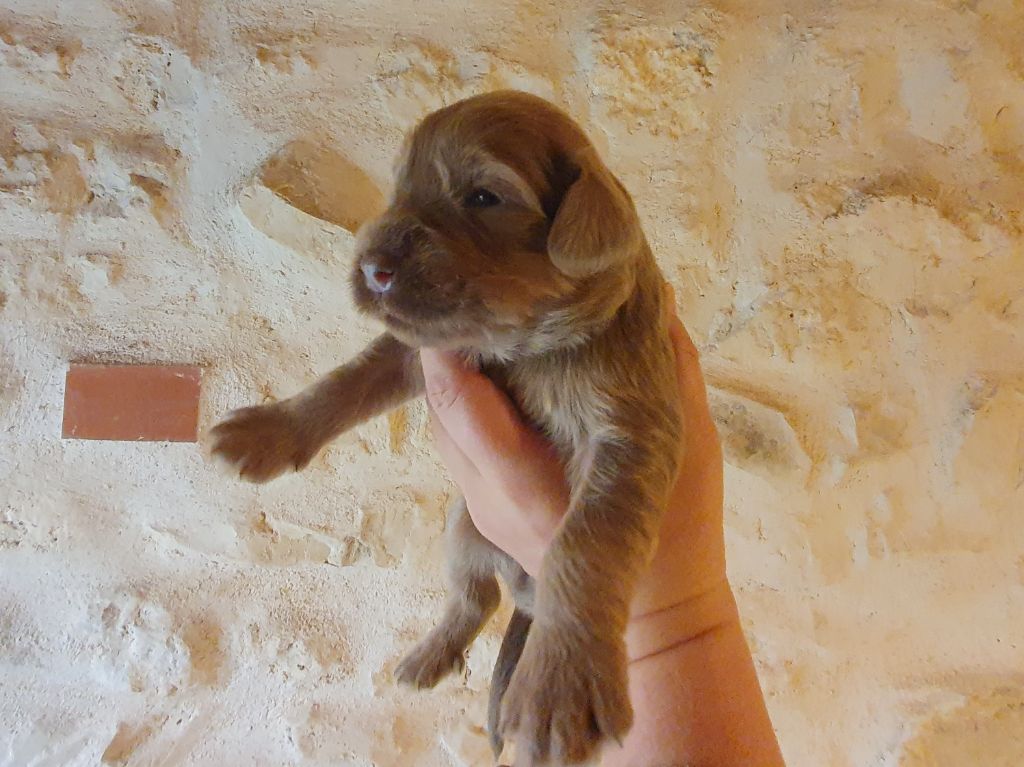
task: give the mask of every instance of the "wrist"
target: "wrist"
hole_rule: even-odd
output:
[[[625,637],[627,656],[630,664],[637,663],[692,641],[726,624],[740,621],[734,597],[728,581],[723,578],[697,593],[655,610],[632,613],[626,627]]]

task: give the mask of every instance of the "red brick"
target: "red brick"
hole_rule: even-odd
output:
[[[67,373],[64,403],[63,438],[129,441],[159,441],[196,442],[197,436],[201,368],[192,366],[72,364]]]

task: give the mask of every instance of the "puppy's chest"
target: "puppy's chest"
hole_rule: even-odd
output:
[[[548,437],[567,463],[573,463],[592,438],[600,433],[607,420],[607,403],[599,381],[571,361],[561,360],[534,360],[485,368],[484,372],[500,387],[506,391],[529,422]]]

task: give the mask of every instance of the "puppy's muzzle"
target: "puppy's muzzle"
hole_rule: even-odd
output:
[[[390,289],[394,281],[395,275],[395,270],[382,267],[372,260],[364,260],[360,267],[365,279],[367,287],[375,293],[385,293]]]
[[[381,219],[370,233],[362,253],[358,260],[358,266],[367,287],[373,294],[383,294],[393,289],[401,278],[402,266],[409,258],[414,248],[414,242],[421,234],[419,227],[406,220],[395,221],[392,217],[386,216]]]

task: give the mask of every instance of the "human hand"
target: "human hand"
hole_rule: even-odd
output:
[[[509,398],[481,373],[467,366],[457,354],[422,348],[420,352],[431,424],[435,442],[445,464],[465,498],[468,511],[480,533],[516,560],[532,576],[537,576],[545,552],[568,506],[569,491],[563,466],[556,452],[543,436],[524,422]]]
[[[457,355],[423,348],[421,354],[432,426],[439,452],[465,497],[475,525],[486,538],[517,560],[530,575],[537,575],[545,552],[567,508],[569,491],[559,458],[544,438],[523,422],[511,401],[482,374],[465,366]],[[676,371],[683,414],[684,435],[679,475],[663,516],[658,548],[635,593],[627,639],[631,659],[656,651],[655,644],[664,633],[664,622],[672,618],[672,635],[680,634],[679,615],[690,615],[683,630],[700,631],[699,621],[707,622],[720,612],[721,604],[733,605],[726,580],[722,510],[722,455],[717,433],[710,413],[696,349],[672,309],[668,327],[676,358]],[[670,287],[667,306],[675,307]]]
[[[675,354],[683,427],[679,472],[663,515],[657,548],[646,573],[641,577],[631,607],[631,615],[626,634],[626,643],[631,662],[646,658],[698,636],[716,626],[736,618],[736,607],[726,573],[723,508],[723,460],[720,440],[709,407],[698,352],[674,310],[674,290],[666,284],[669,332]]]

